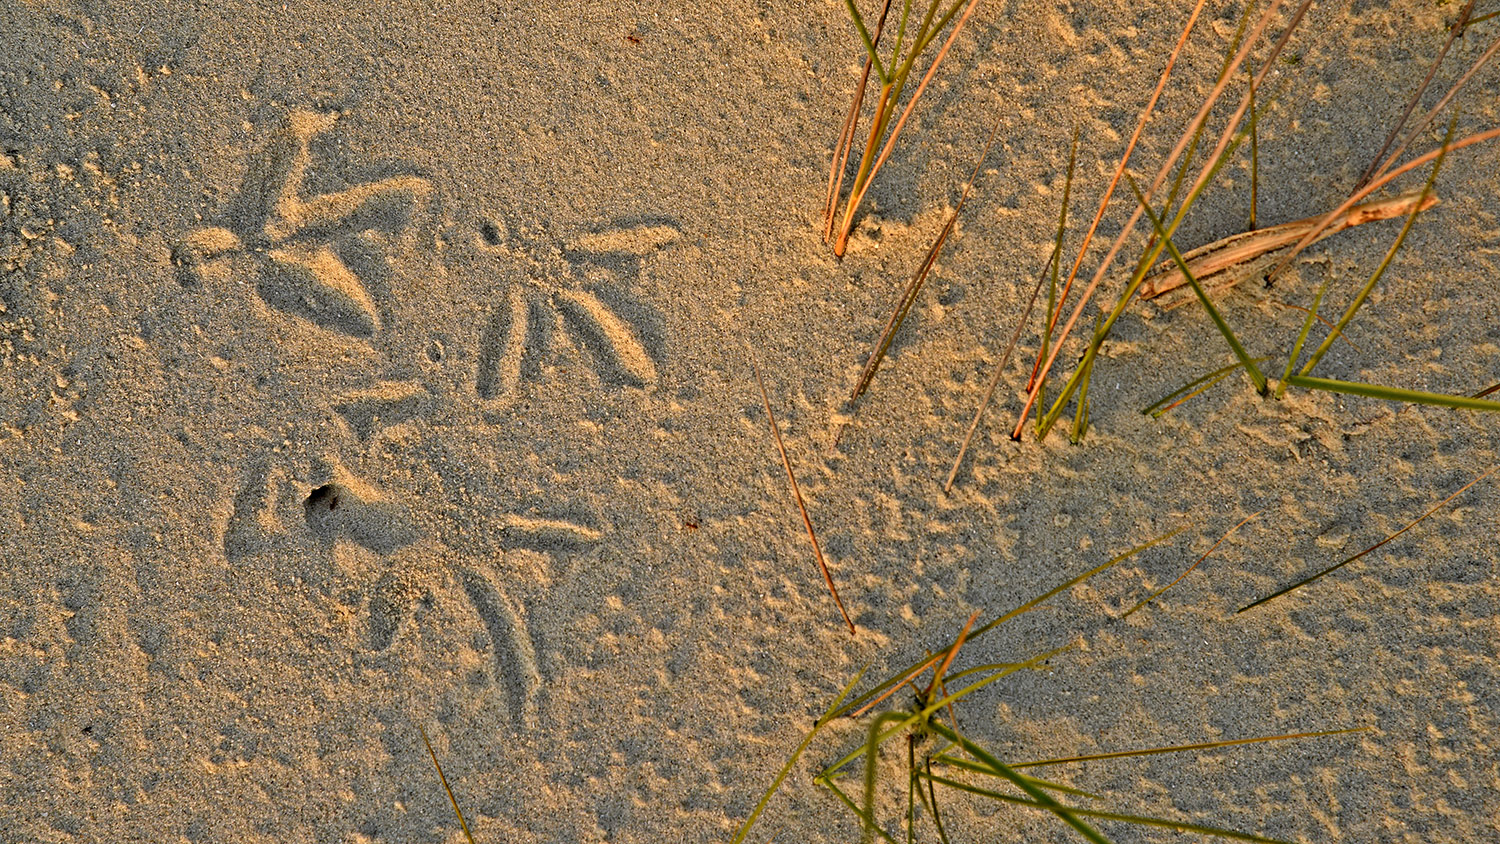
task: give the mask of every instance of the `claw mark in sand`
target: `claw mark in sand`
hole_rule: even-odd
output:
[[[669,225],[651,225],[587,234],[563,245],[555,242],[534,243],[515,237],[494,222],[487,222],[480,228],[480,242],[486,252],[507,254],[527,267],[526,275],[495,304],[480,337],[476,386],[481,399],[506,400],[516,398],[526,381],[537,380],[540,360],[547,354],[554,330],[559,324],[604,385],[653,389],[659,381],[658,355],[651,352],[650,308],[624,290],[620,276],[636,276],[646,257],[681,238],[677,227]]]
[[[311,161],[310,142],[335,124],[336,115],[299,111],[290,114],[285,125],[272,136],[259,160],[254,163],[239,198],[225,216],[225,225],[194,230],[174,249],[172,257],[184,285],[200,284],[219,261],[235,256],[248,256],[256,264],[257,290],[266,304],[334,331],[362,338],[373,336],[382,326],[378,309],[363,281],[339,253],[361,249],[360,240],[372,233],[398,234],[409,228],[413,214],[426,203],[432,192],[430,181],[416,176],[395,176],[324,194],[305,194],[304,188]]]

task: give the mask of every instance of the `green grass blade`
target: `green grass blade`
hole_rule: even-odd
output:
[[[1261,511],[1257,511],[1238,523],[1228,531],[1207,551],[1203,554],[1185,571],[1165,586],[1153,592],[1119,617],[1122,619],[1127,618],[1152,602],[1189,575],[1205,560],[1226,540],[1240,528],[1260,515]]]
[[[971,772],[996,777],[1002,777],[1000,773],[981,763],[944,753],[933,757],[930,761],[936,761],[941,764]],[[1062,784],[1033,777],[1026,778],[1040,788],[1092,799],[1104,799],[1099,795]],[[1012,765],[1012,770],[1017,766]]]
[[[882,717],[886,715],[894,715],[903,718],[897,725],[880,733],[874,742],[877,746],[895,735],[928,718],[943,708],[988,685],[1018,671],[1032,668],[1057,655],[1073,648],[1073,643],[1040,654],[1007,670],[1003,670],[982,679],[956,692],[943,697],[914,712],[900,712],[882,713]],[[822,778],[831,777],[839,770],[866,754],[868,748],[864,743],[823,770],[818,776]]]
[[[1289,384],[1293,369],[1297,361],[1314,322],[1317,318],[1320,305],[1332,276],[1327,276],[1319,287],[1311,306],[1308,310],[1304,323],[1289,355],[1285,370],[1275,392],[1274,396],[1278,401],[1283,397]]]
[[[1299,733],[1183,745],[1161,747],[1129,751],[1121,751],[1016,763],[1011,764],[1011,769],[1017,769],[1075,763],[1089,761],[1125,758],[1181,752],[1227,748],[1283,740],[1296,740],[1370,731],[1370,726],[1335,730]]]
[[[1060,259],[1066,234],[1066,223],[1080,134],[1079,127],[1075,125],[1066,173],[1064,191],[1058,217],[1058,222],[1055,237],[1053,255]],[[1038,360],[1045,358],[1049,352],[1053,330],[1061,304],[1058,300],[1059,283],[1061,268],[1061,260],[1052,260],[1048,300],[1045,316]],[[1045,376],[1042,385],[1038,390],[1039,397],[1045,394]]]
[[[1035,803],[1052,812],[1087,839],[1095,844],[1110,844],[1108,839],[1080,818],[1070,808],[1056,802],[1044,791],[1011,769],[981,747],[933,720],[931,727],[934,731],[964,748],[969,755],[991,767],[994,771],[1031,797]]]
[[[1488,411],[1500,411],[1500,402],[1472,397],[1432,393],[1392,387],[1297,375],[1293,375],[1287,380],[1291,385],[1305,388],[1400,402],[1464,409]]]
[[[1202,193],[1214,180],[1233,154],[1248,136],[1248,128],[1241,128],[1203,171],[1167,229],[1168,235],[1173,234]],[[1148,255],[1140,261],[1127,286],[1106,318],[1101,329],[1101,337],[1106,338],[1148,274],[1149,268],[1155,264],[1165,245],[1158,239],[1148,250]],[[1059,417],[1068,400],[1078,387],[1082,368],[1082,362],[1066,383],[1061,394],[1046,413],[1047,420],[1042,427],[1039,437],[1044,438]],[[1282,88],[1277,89],[1271,97],[1262,99],[1259,110],[1263,112],[1271,107],[1284,89],[1284,82]],[[1089,362],[1097,355],[1103,340],[1099,343],[1091,343],[1084,356],[1084,362]],[[1050,360],[1044,367],[1052,365]]]
[[[997,116],[981,154],[976,162],[970,177],[962,190],[957,204],[923,260],[906,286],[886,326],[872,351],[848,401],[854,402],[865,392],[909,313],[952,233],[997,137],[1002,121],[1002,114]]]
[[[820,731],[835,718],[839,707],[865,673],[865,669],[861,669],[850,681],[820,717],[780,770],[770,786],[764,794],[732,840],[732,844],[742,844],[776,791],[788,775],[800,757]]]
[[[820,779],[815,781],[819,785],[829,790],[851,811],[864,823],[869,822],[873,823],[872,819],[868,819],[861,808],[831,779]],[[898,844],[894,838],[882,828],[875,824],[874,829],[890,844]]]
[[[1185,527],[1174,530],[1136,546],[1034,598],[978,628],[967,636],[969,642],[1024,613],[1031,611],[1044,602],[1062,592],[1130,558],[1170,539],[1182,531]],[[920,666],[935,659],[931,656],[924,656],[842,707],[834,715],[839,716],[856,711],[894,686],[904,682],[909,675]],[[1021,667],[1029,666],[1030,662],[1015,664]],[[952,642],[946,647],[951,648]]]
[[[1155,817],[1128,814],[1096,810],[1073,806],[1063,806],[1062,808],[1074,815],[1168,829],[1223,838],[1269,844],[1291,844],[1285,841],[1237,831]],[[1053,807],[1044,803],[985,789],[955,780],[933,775],[932,781],[951,788],[1009,804],[1026,806],[1047,811],[1055,811]]]
[[[876,47],[863,19],[852,0],[845,0],[846,8],[859,34],[867,53],[882,83],[890,83],[890,77],[879,57]]]
[[[419,731],[433,763],[438,773],[442,784],[452,807],[460,822],[463,833],[470,844],[475,844],[474,839],[443,771],[424,728],[418,725]]]
[[[898,60],[905,42],[906,27],[909,20],[912,3],[912,0],[903,0],[902,12],[898,24],[896,42],[892,51],[892,65]],[[889,10],[889,0],[887,0],[884,10]]]
[[[874,830],[877,825],[874,815],[875,788],[878,770],[878,747],[889,734],[882,738],[881,729],[882,725],[894,721],[906,721],[906,713],[886,712],[878,716],[872,721],[868,730],[865,748],[865,768],[863,782],[863,803],[864,811],[862,815],[864,822],[861,841],[867,844],[872,840]]]
[[[1162,241],[1204,307],[1246,370],[1259,393],[1265,395],[1268,389],[1267,381],[1192,273],[1183,257],[1171,239],[1158,216],[1132,177],[1127,173],[1126,178],[1157,235]]]
[[[1150,415],[1154,419],[1158,419],[1174,408],[1205,392],[1238,369],[1242,368],[1243,364],[1237,361],[1207,374],[1179,388],[1141,411],[1143,415]],[[1257,364],[1270,360],[1268,355],[1253,360]]]
[[[930,779],[931,773],[931,758],[925,760],[925,768],[928,776],[927,785],[928,799],[935,826],[938,832],[941,844],[950,844],[944,827],[938,807],[938,803],[934,786]]]
[[[1456,114],[1448,127],[1441,152],[1437,157],[1430,175],[1418,200],[1413,206],[1403,227],[1380,263],[1370,276],[1361,290],[1347,308],[1344,314],[1298,373],[1306,377],[1322,358],[1365,302],[1399,250],[1418,217],[1425,202],[1430,195],[1451,143],[1457,120]]]
[[[1075,445],[1080,443],[1088,430],[1090,412],[1089,389],[1091,382],[1093,367],[1097,357],[1088,361],[1085,367],[1078,393],[1074,422],[1070,435],[1070,442]],[[1102,342],[1103,338],[1100,333],[1100,320],[1097,315],[1091,342]]]
[[[1336,571],[1342,567],[1358,560],[1392,541],[1432,515],[1469,489],[1500,469],[1499,463],[1474,479],[1398,531],[1381,541],[1338,563],[1301,580],[1272,594],[1257,600],[1237,610],[1238,614],[1271,601]]]

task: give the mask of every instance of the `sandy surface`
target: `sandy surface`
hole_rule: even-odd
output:
[[[1049,246],[1072,126],[1083,131],[1074,219],[1088,217],[1188,7],[1183,3],[991,3],[977,16],[884,175],[848,256],[837,263],[816,233],[828,158],[862,56],[840,3],[509,4],[179,3],[5,0],[0,23],[0,842],[459,842],[462,835],[419,738],[427,729],[479,842],[727,841],[815,717],[861,664],[898,665],[948,641],[973,610],[992,616],[1146,539],[1185,525],[1182,535],[974,646],[971,662],[1018,659],[1077,639],[1080,648],[968,700],[963,727],[1014,760],[1363,725],[1358,736],[1054,769],[1107,805],[1310,842],[1476,842],[1500,839],[1500,605],[1493,478],[1390,546],[1299,593],[1238,617],[1235,607],[1379,540],[1498,460],[1495,417],[1296,392],[1277,404],[1234,379],[1157,422],[1139,409],[1229,357],[1202,311],[1132,309],[1095,372],[1093,430],[1084,444],[1008,440],[1029,355],[1016,359],[957,489],[944,496],[941,480]],[[1500,381],[1500,153],[1492,145],[1457,153],[1384,285],[1321,374],[1460,394]],[[1356,1],[1315,6],[1261,140],[1261,219],[1277,223],[1329,209],[1346,194],[1432,58],[1459,3]],[[1341,304],[1380,258],[1397,229],[1382,222],[1312,248],[1278,287],[1230,293],[1222,305],[1256,354],[1284,354],[1307,300],[1328,274]],[[998,109],[1002,136],[951,246],[867,397],[850,412],[842,403],[898,289],[939,227]],[[752,840],[848,842],[858,826],[808,775],[860,740],[851,722],[813,745]],[[1213,4],[1142,151],[1156,162],[1205,91],[1238,9]],[[810,557],[747,363],[754,349],[857,635],[843,631]],[[956,841],[1076,841],[1056,820],[955,799],[948,820]],[[1248,179],[1239,164],[1179,237],[1193,246],[1243,229]],[[1464,129],[1500,123],[1500,75],[1491,67],[1462,98]],[[1181,572],[1231,526],[1261,513],[1154,606],[1121,620],[1122,611]],[[1493,37],[1492,21],[1459,44],[1439,89]],[[1110,825],[1115,840],[1184,840]]]

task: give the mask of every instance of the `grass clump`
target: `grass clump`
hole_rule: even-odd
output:
[[[1050,814],[1086,841],[1105,844],[1111,840],[1097,827],[1100,822],[1114,822],[1240,841],[1277,842],[1272,837],[1176,819],[1108,810],[1091,805],[1099,796],[1067,784],[1021,771],[1078,762],[1222,749],[1272,741],[1316,738],[1359,731],[1363,728],[1294,733],[1033,760],[1008,761],[960,728],[956,709],[976,692],[1018,672],[1036,669],[1074,647],[1070,643],[1019,660],[960,667],[960,653],[977,639],[1062,592],[1175,535],[1176,530],[1119,555],[975,629],[976,612],[949,645],[898,670],[857,697],[849,697],[865,672],[860,672],[829,705],[781,769],[731,843],[743,843],[770,800],[818,734],[840,719],[865,719],[860,743],[814,775],[814,783],[828,792],[859,821],[862,841],[915,842],[924,820],[937,840],[946,844],[952,840],[943,819],[945,802],[961,797],[976,798]],[[904,760],[902,815],[892,833],[890,823],[883,822],[879,794],[881,755],[892,750]],[[876,711],[905,689],[912,703]],[[1162,593],[1162,588],[1132,607],[1132,614]]]
[[[978,5],[980,0],[901,0],[895,23],[894,44],[883,54],[880,43],[891,22],[893,0],[884,0],[874,27],[870,28],[853,0],[845,0],[846,9],[865,49],[866,63],[833,154],[825,206],[824,234],[838,257],[844,254],[858,212],[876,175],[887,161],[915,107]],[[867,135],[849,191],[845,194],[846,169],[857,137],[859,121],[872,70],[879,85]],[[902,107],[902,101],[920,60],[936,45],[936,51]]]

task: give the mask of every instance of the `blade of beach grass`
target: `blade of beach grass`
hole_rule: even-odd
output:
[[[780,770],[770,786],[732,840],[730,844],[743,844],[754,825],[776,791],[788,775],[800,757],[820,731],[835,718],[839,707],[865,673],[865,669],[861,669],[846,685],[835,699],[819,718]]]
[[[935,23],[933,17],[939,6],[938,0],[933,0],[905,59],[893,74],[885,73],[879,59],[874,60],[884,82],[881,101],[845,210],[844,217],[834,244],[834,253],[840,257],[844,254],[856,214],[863,201],[872,181],[888,158],[916,105],[978,4],[978,0],[957,0]],[[870,157],[885,131],[914,62],[949,24],[961,8],[961,12],[896,122],[892,125],[878,156],[872,162]],[[875,50],[854,8],[852,0],[846,0],[847,7],[855,18],[870,55],[875,56]]]
[[[1248,225],[1248,230],[1253,231],[1257,229],[1258,171],[1258,142],[1257,115],[1255,105],[1255,74],[1247,61],[1246,68],[1248,79],[1250,144],[1250,203]]]
[[[1359,559],[1391,542],[1417,525],[1450,503],[1465,492],[1500,469],[1500,464],[1496,464],[1431,508],[1401,529],[1375,544],[1344,560],[1265,597],[1259,599],[1237,610],[1236,615],[1273,600],[1311,583]]]
[[[424,728],[418,724],[419,731],[432,761],[438,773],[442,784],[454,811],[459,820],[463,832],[469,844],[474,844],[474,839],[443,771]]]
[[[884,741],[881,737],[881,727],[888,722],[905,720],[906,714],[899,712],[887,712],[879,715],[872,721],[868,729],[865,753],[865,766],[863,782],[863,810],[861,814],[863,821],[861,840],[863,844],[869,844],[878,825],[874,812],[875,790],[878,762],[878,746]]]
[[[1203,554],[1187,569],[1169,584],[1154,592],[1121,615],[1121,619],[1126,618],[1143,608],[1174,586],[1194,570],[1215,551],[1218,547],[1241,527],[1259,516],[1262,511],[1257,511],[1244,519],[1224,533],[1219,540]]]
[[[936,761],[941,764],[967,771],[993,777],[1002,777],[1000,773],[991,769],[988,765],[951,755],[946,752],[929,757],[929,762]],[[1028,781],[1040,788],[1051,791],[1098,800],[1105,799],[1097,794],[1063,784],[1034,777],[1025,776]]]
[[[1206,391],[1244,365],[1237,361],[1200,377],[1169,394],[1141,411],[1143,415],[1149,415],[1156,419],[1175,408]],[[1259,364],[1269,360],[1269,355],[1254,359],[1254,363]]]
[[[1121,317],[1143,281],[1146,270],[1165,247],[1165,242],[1153,237],[1129,281],[1086,349],[1080,365],[1068,379],[1061,394],[1046,412],[1038,436],[1044,438],[1065,408],[1067,401],[1079,387],[1084,376],[1090,374],[1090,368],[1115,322]],[[1243,128],[1226,147],[1218,153],[1216,158],[1208,162],[1207,169],[1182,204],[1167,231],[1169,235],[1173,234],[1201,193],[1230,158],[1247,135]],[[1143,214],[1138,202],[1134,215]],[[1262,108],[1269,107],[1267,102]]]
[[[1132,548],[1028,601],[980,627],[967,637],[971,642],[1004,623],[1032,610],[1054,596],[1105,571],[1121,562],[1170,539],[1186,528],[1180,527]],[[899,686],[936,660],[936,656],[928,656],[909,665],[849,703],[840,711],[840,715],[862,709],[870,700],[888,693],[889,689]],[[1014,664],[1017,670],[1030,666],[1033,661]],[[1054,655],[1064,649],[1048,653]]]
[[[1060,208],[1055,238],[1054,253],[1060,256],[1066,233],[1066,223],[1079,139],[1079,127],[1075,125],[1066,174],[1064,192]],[[1057,315],[1061,308],[1061,303],[1058,298],[1060,263],[1055,261],[1051,263],[1052,273],[1049,284],[1049,294],[1038,359],[1046,356],[1050,345]],[[1039,393],[1045,390],[1045,383],[1038,387]],[[1033,370],[1032,378],[1038,374]]]
[[[1267,275],[1268,286],[1306,247],[1317,239],[1321,232],[1321,225],[1336,218],[1375,191],[1397,178],[1433,160],[1439,156],[1480,143],[1500,137],[1500,126],[1475,133],[1431,151],[1375,178],[1369,183],[1356,191],[1342,203],[1330,212],[1295,244],[1292,249]]]
[[[924,699],[930,697],[935,689],[942,683],[944,675],[957,655],[979,615],[979,611],[975,611],[971,615],[953,644],[947,651],[942,661],[935,670],[931,681],[923,694]]]
[[[984,763],[1025,793],[1038,805],[1053,813],[1088,840],[1097,844],[1109,844],[1109,840],[1079,817],[1071,808],[1058,803],[1043,790],[1014,771],[978,745],[945,727],[934,720],[929,726],[933,731],[963,748],[970,756]]]
[[[1154,755],[1191,751],[1218,749],[1287,740],[1298,740],[1371,731],[1372,727],[1361,727],[1322,731],[1296,733],[1183,745],[1167,746],[1138,750],[1110,752],[1023,762],[1009,764],[1012,769],[1019,769],[1093,761]]]
[[[1160,186],[1229,83],[1231,79],[1280,8],[1282,0],[1273,0],[1239,49],[1162,165],[1146,194],[1148,199]],[[1062,341],[1066,339],[1140,218],[1143,212],[1138,204],[1134,210],[1081,295],[1061,333],[1061,340],[1041,369],[1048,370],[1055,364]],[[1248,106],[1248,96],[1231,118],[1219,145],[1201,172],[1190,196],[1196,196],[1222,165],[1231,145],[1230,138]],[[1280,39],[1276,42],[1256,78],[1257,86],[1263,89],[1265,76],[1274,65],[1277,56],[1300,22],[1312,0],[1303,0],[1289,22]],[[1037,397],[1034,389],[1029,395],[1018,417],[1012,437],[1018,439]],[[1066,387],[1061,401],[1065,402],[1070,393]],[[1106,320],[1105,331],[1112,327],[1113,320]],[[1054,407],[1060,412],[1061,404],[1054,401]],[[1268,105],[1262,101],[1260,109]]]
[[[1190,35],[1206,0],[1198,0],[1169,56],[1158,82],[1141,113],[1135,128],[1101,200],[1099,207],[1085,234],[1072,267],[1063,288],[1062,299],[1065,300],[1080,269],[1088,248],[1131,157],[1138,141],[1168,81],[1170,74]],[[1035,382],[1036,370],[1034,366],[1032,376],[1027,385],[1028,392]]]
[[[1346,309],[1344,314],[1297,374],[1307,377],[1359,310],[1384,274],[1412,228],[1421,212],[1421,206],[1431,192],[1446,156],[1441,153],[1436,160],[1422,192],[1421,199],[1413,207],[1405,223],[1378,266],[1371,274],[1363,287]],[[1450,123],[1442,149],[1446,150],[1451,140],[1457,121],[1456,115]]]
[[[937,830],[941,844],[950,844],[939,812],[935,789],[930,779],[932,773],[931,768],[931,758],[924,760],[926,772],[929,778],[927,782],[927,793],[934,824]]]
[[[1095,358],[1091,358],[1081,366],[1080,383],[1073,426],[1070,432],[1070,441],[1074,446],[1081,442],[1088,430],[1090,413],[1089,387],[1091,383]],[[1103,335],[1101,328],[1102,314],[1096,316],[1091,345],[1103,343]]]
[[[1375,172],[1374,177],[1378,177],[1404,154],[1413,139],[1425,129],[1459,92],[1463,89],[1476,73],[1500,51],[1500,34],[1482,55],[1478,58],[1435,106],[1424,115],[1408,136]]]
[[[1285,841],[1232,830],[1154,817],[1104,811],[1074,806],[1049,805],[1045,803],[981,788],[949,778],[932,775],[931,780],[940,785],[997,801],[1054,812],[1061,809],[1072,815],[1103,820],[1119,821],[1136,825],[1170,829],[1177,831],[1266,844],[1292,844]]]
[[[1222,66],[1217,83],[1186,128],[1173,149],[1162,163],[1146,194],[1149,199],[1161,185],[1190,143],[1194,146],[1210,111],[1280,6],[1280,0],[1273,0],[1271,5],[1257,22],[1251,35],[1236,50],[1233,45],[1240,41],[1238,31],[1227,54],[1234,56]],[[1074,308],[1061,333],[1064,339],[1068,336],[1141,216],[1138,204],[1126,224],[1118,234]],[[1262,85],[1264,75],[1274,63],[1275,57],[1295,29],[1311,1],[1304,0],[1268,57],[1256,82]],[[1012,433],[1013,439],[1019,439],[1026,418],[1039,397],[1033,385]],[[1222,163],[1211,158],[1198,180],[1200,186]],[[1226,135],[1234,129],[1249,103],[1244,101],[1226,129]],[[1076,379],[1053,408],[1058,412],[1076,385]],[[1050,370],[1057,358],[1057,348],[1042,365],[1041,370]],[[1113,313],[1104,328],[1106,334],[1119,314]],[[1117,310],[1121,310],[1130,295],[1126,295]],[[1186,202],[1178,217],[1186,212]],[[1221,149],[1215,157],[1225,155]]]
[[[1163,208],[1170,211],[1181,191],[1187,173],[1198,152],[1202,136],[1207,127],[1206,119],[1197,126],[1183,156],[1177,165],[1177,172],[1173,179]],[[1217,78],[1225,78],[1230,71],[1230,63],[1237,52],[1256,4],[1253,0],[1249,0],[1242,11],[1236,28],[1224,52]],[[1250,60],[1246,57],[1244,64],[1248,72]],[[1254,82],[1253,74],[1248,77],[1252,87]],[[1148,245],[1154,241],[1148,237]],[[1253,95],[1252,89],[1247,96]]]
[[[862,704],[858,709],[848,714],[849,718],[858,718],[883,701],[903,686],[914,681],[916,676],[943,658],[944,652],[931,655],[925,660],[909,671],[897,682],[890,684],[888,688],[882,689],[883,693],[867,702],[855,701]]]
[[[1264,255],[1294,244],[1323,220],[1323,214],[1253,231],[1239,233],[1183,253],[1194,275],[1201,281],[1210,276],[1249,264]],[[1414,206],[1424,211],[1438,204],[1439,198],[1431,194],[1421,200],[1421,190],[1395,197],[1365,203],[1346,210],[1321,230],[1316,242],[1352,227],[1409,214]],[[1157,264],[1143,283],[1138,295],[1143,299],[1153,299],[1187,284],[1173,260]]]
[[[1450,28],[1448,37],[1442,46],[1424,78],[1411,95],[1398,121],[1391,129],[1381,147],[1355,185],[1356,189],[1362,187],[1375,175],[1377,170],[1385,161],[1385,156],[1405,125],[1422,96],[1430,85],[1438,68],[1446,56],[1452,44],[1468,24],[1475,4],[1478,0],[1468,0],[1458,17],[1454,26]]]
[[[853,96],[850,108],[833,155],[825,206],[823,237],[826,241],[830,239],[843,186],[849,153],[852,149],[857,132],[857,125],[875,56],[875,49],[878,45],[892,0],[884,0],[881,12],[860,79]]]
[[[837,590],[826,563],[792,467],[780,432],[770,405],[768,394],[758,364],[752,355],[750,359],[762,397],[769,425],[780,454],[795,500],[807,531],[817,564],[833,599],[851,635],[857,635],[855,627],[846,610]]]
[[[1044,395],[1045,380],[1051,366],[1043,367],[1043,361],[1055,358],[1045,350],[1040,350],[1033,364],[1032,375],[1026,386],[1029,401],[1033,393],[1038,404],[1045,406]],[[1206,125],[1206,120],[1197,125],[1182,157],[1177,175],[1173,180],[1166,206],[1171,207],[1180,188],[1183,177],[1198,148],[1201,135]],[[1225,52],[1219,72],[1221,80],[1229,70],[1230,64],[1241,43],[1254,6],[1253,2],[1247,2],[1240,16],[1238,24]],[[1078,380],[1092,375],[1093,345],[1075,373],[1073,388],[1079,388]],[[1106,203],[1126,171],[1123,158],[1105,198]],[[1049,329],[1054,328],[1061,311],[1060,304],[1055,311],[1048,314]],[[1037,430],[1039,438],[1044,435],[1044,429],[1050,428],[1050,424],[1039,417]],[[1073,279],[1072,275],[1064,286],[1064,301],[1071,287]],[[1081,249],[1072,272],[1077,271],[1083,256]],[[1083,302],[1091,298],[1091,290],[1086,289],[1082,295]],[[1159,174],[1152,191],[1157,190],[1164,172]],[[1099,327],[1096,322],[1095,339],[1100,339]],[[1106,262],[1113,261],[1114,250],[1106,258]],[[1081,412],[1075,416],[1075,422],[1083,416]],[[1149,263],[1144,255],[1140,262]],[[1076,321],[1070,318],[1069,327]],[[1100,214],[1105,209],[1101,205]]]
[[[988,407],[1018,341],[1020,335],[1027,322],[1038,298],[1040,290],[1050,271],[1060,257],[1057,246],[1037,279],[1027,305],[1013,331],[999,362],[996,366],[982,399],[969,426],[944,486],[944,493],[950,492],[985,411]]]
[[[914,711],[901,711],[882,713],[882,715],[896,715],[902,717],[899,724],[880,733],[875,741],[876,747],[890,738],[919,723],[930,722],[931,716],[956,701],[1014,673],[1035,667],[1058,655],[1075,647],[1077,643],[1072,643],[1038,654],[1027,660],[996,672],[965,687],[921,706]],[[861,744],[827,767],[819,774],[819,778],[833,777],[841,770],[866,754],[867,748],[865,744]]]
[[[1283,398],[1292,376],[1292,371],[1298,360],[1301,352],[1315,319],[1319,319],[1318,310],[1332,277],[1328,275],[1320,285],[1311,306],[1307,311],[1307,316],[1296,340],[1289,354],[1286,366],[1281,379],[1274,393],[1274,398],[1279,401]]]
[[[1415,404],[1481,411],[1500,411],[1500,402],[1486,400],[1468,396],[1458,396],[1425,392],[1363,383],[1294,375],[1287,378],[1289,385],[1331,392]]]
[[[997,115],[982,152],[974,167],[970,177],[960,194],[956,207],[949,215],[943,227],[931,246],[926,256],[903,291],[887,324],[870,355],[848,402],[855,402],[865,391],[894,339],[895,334],[904,322],[956,225],[958,219],[997,137],[1004,113]]]
[[[1267,381],[1217,309],[1192,274],[1190,269],[1157,215],[1133,178],[1127,174],[1127,179],[1141,206],[1149,218],[1158,238],[1162,241],[1184,275],[1207,312],[1225,338],[1251,379],[1258,393],[1265,395],[1268,389]]]
[[[1302,306],[1271,299],[1267,299],[1269,303],[1285,309],[1301,311],[1305,314],[1312,314],[1315,320],[1321,323],[1330,330],[1334,327],[1334,323],[1321,315],[1316,310]],[[1363,348],[1349,337],[1347,333],[1341,333],[1339,339],[1343,340],[1351,349],[1358,353],[1363,353]]]
[[[1013,332],[988,384],[984,395],[967,430],[944,485],[944,493],[950,492],[984,413],[991,400],[1024,327],[1036,302],[1042,285],[1050,273],[1052,282],[1045,321],[1046,327],[1044,334],[1050,338],[1055,298],[1052,294],[1056,287],[1066,228],[1066,216],[1075,168],[1079,133],[1076,125],[1065,181],[1064,198],[1059,216],[1059,222],[1053,250],[1046,265],[1038,278],[1026,307]],[[1204,0],[1198,0],[1200,9]]]
[[[871,824],[878,833],[890,844],[898,844],[893,837],[882,828],[857,805],[843,790],[839,788],[833,779],[815,780],[816,784],[829,790],[836,795],[841,802],[860,819],[862,824]]]
[[[1097,325],[1096,331],[1079,364],[1065,384],[1061,393],[1042,417],[1038,430],[1038,440],[1043,439],[1060,416],[1070,398],[1080,387],[1086,377],[1091,377],[1092,365],[1115,322],[1121,317],[1143,281],[1146,268],[1157,258],[1165,247],[1165,241],[1153,237],[1130,280],[1103,321]],[[1169,235],[1174,233],[1202,189],[1201,183],[1184,202],[1168,231]],[[1238,145],[1234,144],[1227,149],[1214,164],[1214,172],[1226,162]],[[1142,213],[1138,204],[1136,214]],[[1055,352],[1050,358],[1055,361]],[[1033,393],[1038,399],[1040,394]]]
[[[1487,388],[1481,390],[1473,394],[1472,398],[1483,398],[1500,390],[1500,382]]]

